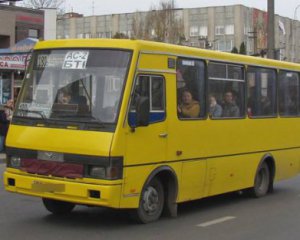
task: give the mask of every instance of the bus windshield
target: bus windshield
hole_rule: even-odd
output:
[[[116,123],[123,86],[126,78],[131,57],[131,52],[119,50],[93,49],[53,49],[51,50],[42,50],[34,52],[29,69],[25,77],[25,81],[16,106],[14,117],[20,117],[33,119],[62,121],[86,123]]]

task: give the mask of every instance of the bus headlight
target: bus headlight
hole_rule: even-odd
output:
[[[85,171],[86,173],[86,177],[91,178],[102,179],[109,180],[113,180],[122,179],[123,173],[123,158],[121,157],[111,157],[108,165],[106,166],[90,165],[86,165],[87,170]]]
[[[89,171],[88,175],[92,178],[96,178],[105,179],[106,174],[105,173],[105,169],[104,167],[94,166],[89,166]]]
[[[17,168],[18,170],[21,166],[21,158],[16,156],[11,156],[6,159],[8,160],[7,163],[8,167]]]

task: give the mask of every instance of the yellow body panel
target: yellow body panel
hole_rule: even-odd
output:
[[[82,154],[97,155],[108,156],[109,154],[111,142],[113,137],[113,133],[90,131],[86,131],[63,129],[59,129],[40,127],[27,127],[14,125],[10,125],[9,132],[6,142],[7,146],[18,148],[41,150],[68,153]]]
[[[33,176],[28,176],[6,172],[5,171],[4,178],[4,185],[7,190],[13,192],[40,197],[66,201],[71,202],[90,205],[104,206],[114,208],[119,208],[119,204],[121,191],[121,185],[110,185],[91,184],[75,182],[69,181],[64,179],[58,180],[52,179]],[[32,185],[37,182],[42,185],[42,184],[55,185],[62,186],[62,189],[58,189],[57,191],[54,191],[47,189],[38,190]],[[100,191],[101,197],[98,199],[89,197],[89,190]],[[8,185],[8,179],[12,179],[11,178],[15,179],[16,186],[12,186]]]
[[[35,49],[70,48],[108,48],[129,49],[133,51],[133,56],[123,96],[118,122],[114,133],[109,133],[97,131],[85,131],[73,129],[58,129],[35,126],[23,126],[11,125],[6,142],[9,147],[89,155],[96,155],[105,157],[114,156],[123,156],[124,162],[123,179],[115,182],[105,180],[78,179],[72,180],[36,177],[29,174],[11,169],[7,169],[4,178],[6,190],[41,197],[45,197],[83,204],[99,205],[117,208],[138,208],[141,190],[149,177],[158,167],[167,166],[173,170],[178,182],[178,189],[177,202],[182,202],[246,188],[253,186],[257,168],[264,155],[269,154],[274,157],[276,166],[275,176],[276,180],[284,179],[298,174],[300,169],[300,118],[241,119],[227,120],[213,120],[207,119],[192,121],[179,120],[177,116],[176,69],[168,69],[168,58],[176,60],[177,56],[188,56],[208,60],[226,61],[244,64],[286,69],[300,72],[300,67],[296,64],[268,60],[264,59],[164,44],[130,40],[57,40],[37,43]],[[130,99],[135,77],[139,74],[149,73],[162,76],[166,79],[166,119],[162,122],[151,124],[146,127],[138,127],[133,132],[128,124],[127,117]],[[37,180],[49,184],[63,184],[65,191],[56,193],[33,191],[32,182]],[[91,199],[87,196],[87,191],[91,188],[102,192],[104,199],[99,200]],[[16,178],[16,187],[8,186],[8,178]],[[167,137],[160,136],[167,133]]]

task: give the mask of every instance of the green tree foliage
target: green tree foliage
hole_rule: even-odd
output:
[[[246,55],[247,54],[246,51],[246,46],[244,42],[242,42],[240,46],[239,54]]]
[[[232,53],[238,54],[238,49],[236,47],[232,47],[234,48],[231,50],[231,54]]]
[[[118,32],[112,37],[115,39],[128,39],[129,38],[126,34]]]

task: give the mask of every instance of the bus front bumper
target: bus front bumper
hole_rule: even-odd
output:
[[[12,192],[44,198],[59,200],[63,201],[72,202],[76,204],[91,205],[101,206],[113,208],[119,208],[120,206],[121,184],[117,185],[100,185],[85,183],[71,182],[73,181],[51,179],[34,176],[34,177],[25,175],[17,174],[6,171],[4,174],[4,185],[6,190]]]

